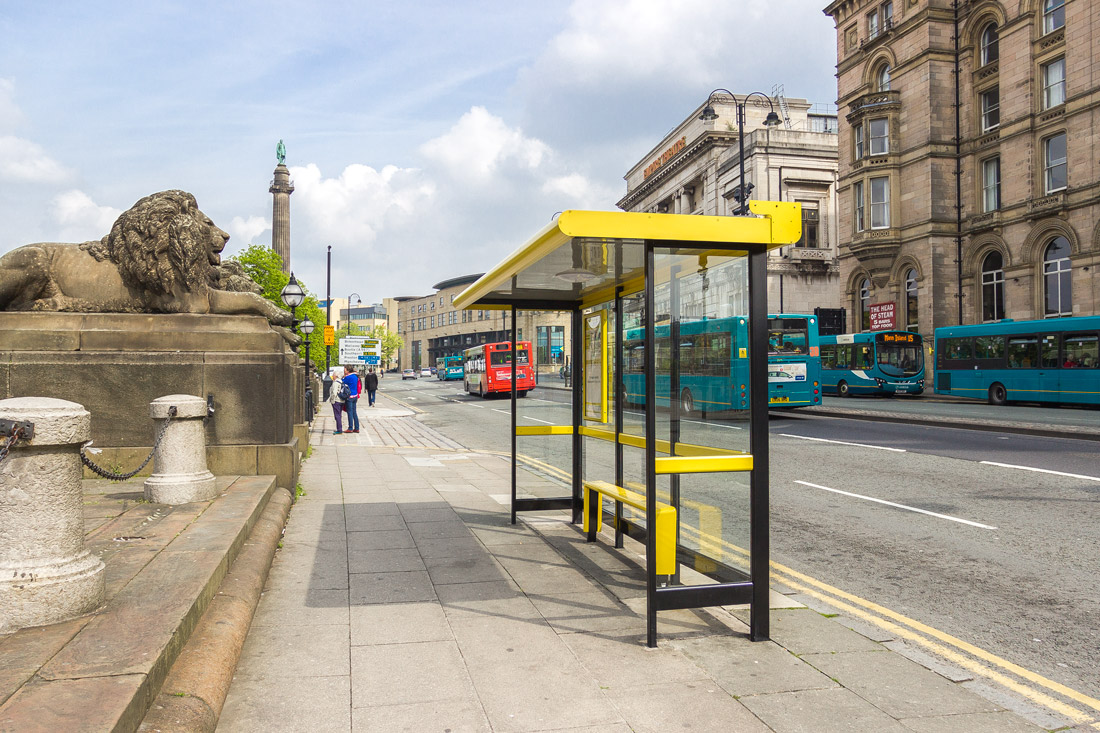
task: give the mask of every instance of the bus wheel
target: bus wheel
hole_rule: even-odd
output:
[[[524,390],[519,390],[521,391],[517,391],[517,398],[522,398],[526,397],[528,391]]]
[[[1002,406],[1006,404],[1007,400],[1006,388],[1001,383],[995,383],[990,386],[988,393],[988,400],[989,404],[997,406]]]
[[[685,388],[681,394],[681,411],[686,415],[692,415],[694,411],[694,402],[693,397],[689,389]]]
[[[847,398],[851,396],[849,386],[845,381],[842,380],[837,383],[837,392],[839,397],[843,398]]]

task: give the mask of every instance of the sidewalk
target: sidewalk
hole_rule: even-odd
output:
[[[469,452],[418,422],[412,412],[381,396],[378,408],[361,407],[362,433],[334,436],[331,414],[316,420],[311,437],[313,452],[301,471],[304,494],[292,511],[221,716],[220,731],[562,731],[616,733],[635,731],[954,731],[1007,733],[1044,730],[997,704],[847,627],[844,618],[829,618],[773,591],[772,642],[749,643],[744,609],[661,612],[658,649],[645,650],[644,581],[637,544],[618,551],[605,542],[589,545],[562,512],[525,516],[513,527],[507,514],[511,464],[497,455]]]

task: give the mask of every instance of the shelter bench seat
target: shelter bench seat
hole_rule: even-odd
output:
[[[584,481],[583,485],[584,493],[583,530],[590,539],[601,529],[603,512],[602,499],[605,495],[614,500],[644,512],[646,508],[646,498],[643,494],[603,481]],[[656,509],[656,526],[652,528],[655,532],[656,548],[656,575],[673,575],[676,571],[677,556],[676,549],[676,533],[677,523],[676,508],[659,502]],[[593,531],[590,527],[590,507],[594,500],[596,504],[596,524]]]

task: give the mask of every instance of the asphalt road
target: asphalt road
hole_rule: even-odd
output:
[[[1100,693],[1100,521],[1100,463],[1097,443],[1080,440],[825,417],[796,411],[773,414],[771,421],[771,558],[806,575],[919,621],[1096,699]],[[471,449],[508,451],[510,403],[507,399],[483,400],[461,394],[461,384],[424,380],[403,383],[386,379],[382,390],[425,411],[421,420]],[[684,481],[683,496],[689,502],[721,508],[721,538],[732,547],[748,548],[747,485],[736,473]],[[568,424],[568,393],[542,389],[519,401],[521,424]],[[684,424],[686,441],[748,449],[748,433],[742,422],[693,420]],[[569,471],[568,437],[525,439],[520,452]],[[610,445],[588,440],[585,477],[610,478]],[[1069,424],[1093,417],[1088,413],[1066,416],[1053,409],[1026,411],[1030,423],[1051,412],[1050,424]],[[628,453],[628,475],[640,476],[639,450]],[[927,414],[936,414],[936,403],[911,403]],[[699,525],[689,503],[683,521]],[[627,420],[640,433],[640,413]],[[667,421],[659,421],[659,433],[667,432]]]

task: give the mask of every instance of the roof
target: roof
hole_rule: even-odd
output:
[[[750,209],[757,216],[708,216],[568,210],[454,299],[455,308],[516,305],[525,308],[566,309],[613,299],[616,286],[631,292],[641,289],[644,273],[645,242],[650,241],[666,246],[680,247],[704,253],[713,247],[728,250],[731,245],[744,245],[744,251],[766,250],[795,243],[801,236],[801,205],[789,202],[750,201]]]
[[[443,280],[432,287],[437,291],[442,290],[450,287],[472,283],[478,280],[485,273],[474,274],[459,276]]]

